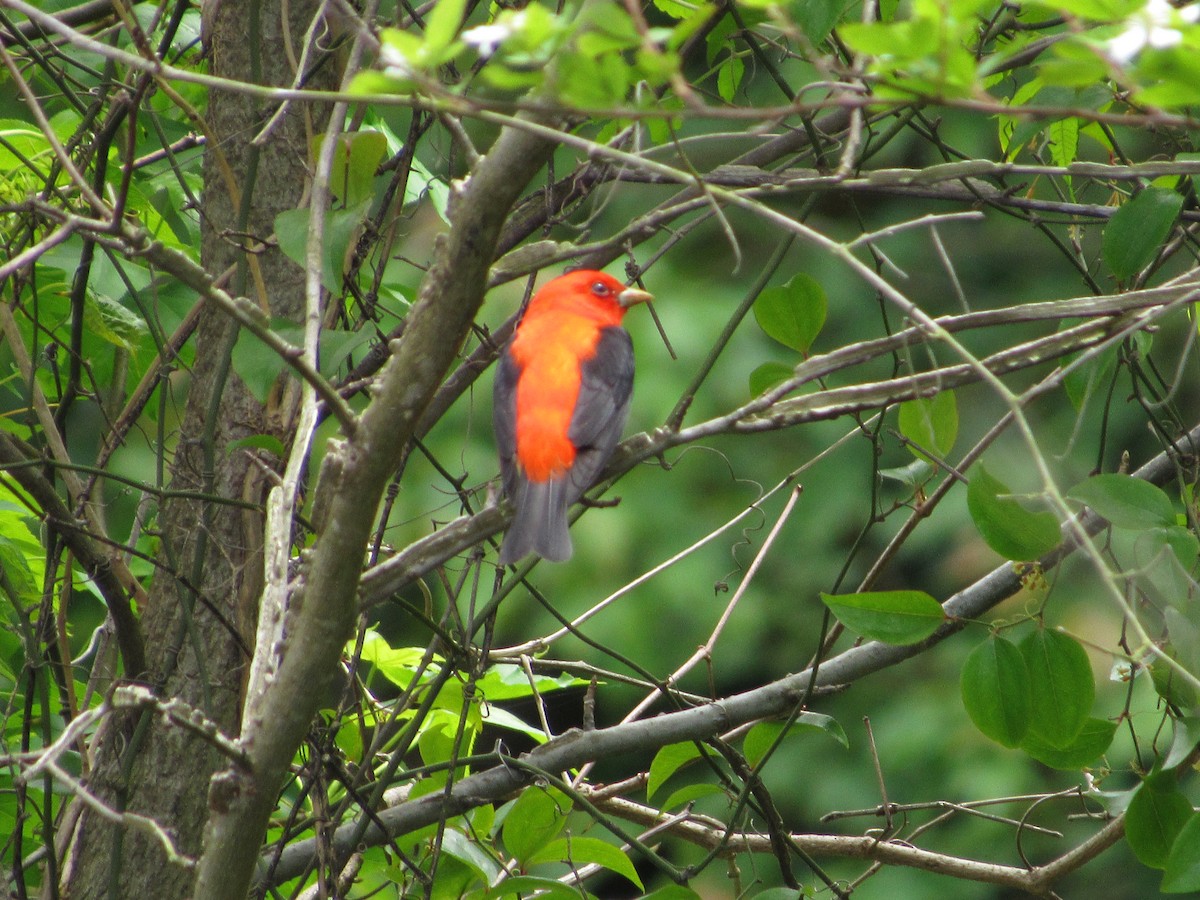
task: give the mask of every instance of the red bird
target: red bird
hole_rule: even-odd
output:
[[[626,287],[607,273],[581,269],[551,280],[534,295],[499,361],[495,379],[493,420],[505,491],[517,509],[498,556],[501,566],[513,563],[533,552],[550,561],[564,561],[573,554],[566,513],[601,471],[621,435],[629,407],[634,369],[632,341],[620,324],[628,307],[654,299],[648,292]]]

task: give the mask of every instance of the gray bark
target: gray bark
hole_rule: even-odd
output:
[[[262,472],[245,451],[226,451],[231,440],[271,432],[287,442],[288,396],[274,396],[264,408],[228,367],[237,328],[212,306],[203,310],[196,337],[196,358],[171,470],[172,488],[205,493],[214,501],[173,497],[161,508],[161,550],[148,608],[140,610],[147,644],[147,680],[163,698],[179,698],[203,712],[228,734],[237,731],[249,639],[262,578],[261,549],[262,513],[219,502],[219,497],[261,505],[266,489]],[[303,302],[303,271],[276,250],[247,255],[242,249],[272,234],[275,215],[300,204],[307,179],[308,132],[322,111],[293,106],[260,149],[249,144],[275,109],[245,96],[213,90],[206,115],[210,139],[205,160],[202,263],[213,276],[234,268],[228,290],[267,305],[271,315],[297,318]],[[111,719],[96,747],[89,787],[106,805],[152,818],[172,837],[177,851],[195,859],[200,853],[210,779],[223,761],[206,742],[148,714],[131,713]],[[192,894],[195,870],[168,860],[158,842],[138,830],[113,824],[85,809],[80,818],[62,880],[69,897],[182,898]],[[310,0],[222,0],[206,10],[205,35],[215,75],[276,85],[291,85],[296,77],[283,51],[282,18],[287,11],[292,43],[297,49],[319,4]]]

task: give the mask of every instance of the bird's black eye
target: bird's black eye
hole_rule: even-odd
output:
[[[604,297],[609,296],[612,292],[611,288],[603,282],[597,281],[591,287],[593,294],[599,297]]]

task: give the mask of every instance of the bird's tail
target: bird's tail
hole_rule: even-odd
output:
[[[565,561],[571,557],[573,549],[568,527],[567,514],[570,484],[566,478],[541,482],[520,481],[515,492],[516,513],[503,542],[499,556],[499,565],[508,565],[516,562],[532,552],[549,561]]]

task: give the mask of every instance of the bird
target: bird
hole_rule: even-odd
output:
[[[570,558],[573,550],[566,514],[604,467],[621,435],[629,409],[634,372],[632,339],[621,323],[629,307],[654,300],[649,292],[624,285],[611,275],[595,270],[576,270],[550,280],[535,293],[499,358],[494,384],[493,423],[505,493],[516,510],[497,558],[501,566],[511,565],[533,552],[548,561],[561,562]]]

